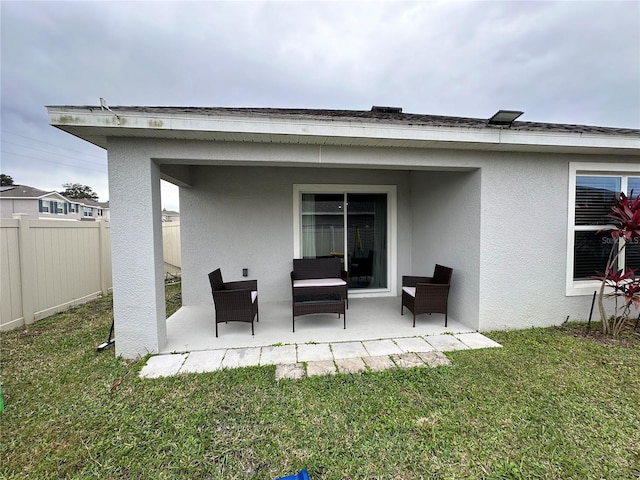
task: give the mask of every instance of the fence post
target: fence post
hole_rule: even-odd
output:
[[[107,273],[111,261],[110,254],[110,248],[108,248],[106,223],[103,221],[99,221],[99,238],[100,266],[99,264],[100,272],[100,281],[102,293],[103,296],[108,295],[109,281]]]
[[[18,231],[19,251],[19,256],[21,279],[21,288],[22,308],[23,318],[25,325],[31,324],[35,321],[34,308],[34,296],[36,291],[35,284],[35,270],[33,254],[34,254],[32,233],[30,229],[29,220],[29,216],[25,214],[13,214],[13,218],[17,220],[19,225]]]

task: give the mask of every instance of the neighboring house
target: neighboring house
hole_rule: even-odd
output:
[[[107,201],[102,203],[87,199],[69,199],[54,191],[46,191],[24,185],[0,186],[0,218],[12,218],[13,214],[25,214],[34,219],[39,219],[109,221],[109,206]]]
[[[179,222],[180,220],[180,213],[176,211],[172,211],[164,209],[162,211],[162,221],[165,222]]]
[[[127,292],[113,298],[118,354],[129,358],[157,351],[167,342],[164,300],[160,187],[161,178],[180,187],[183,306],[212,303],[206,273],[220,266],[224,272],[238,272],[247,267],[259,282],[262,301],[289,300],[292,257],[338,255],[364,272],[351,285],[349,296],[399,296],[402,274],[429,275],[437,262],[454,268],[448,316],[481,331],[559,324],[568,317],[587,319],[595,283],[590,277],[597,267],[602,268],[603,238],[595,234],[606,222],[607,203],[615,191],[640,191],[640,130],[502,120],[499,116],[488,120],[401,113],[401,109],[373,107],[371,111],[217,108],[113,107],[109,112],[96,107],[52,106],[48,108],[50,124],[108,150],[112,235],[114,291]],[[622,261],[630,266],[640,267],[640,245],[631,245]]]

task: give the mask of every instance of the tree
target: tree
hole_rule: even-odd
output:
[[[633,197],[633,190],[628,197],[622,192],[617,197],[608,216],[612,221],[612,225],[604,229],[610,232],[613,243],[604,272],[598,272],[597,279],[601,281],[598,299],[598,305],[602,323],[603,334],[618,337],[622,327],[629,318],[633,305],[636,309],[640,307],[640,279],[635,270],[627,267],[625,271],[617,268],[617,262],[628,245],[640,242],[640,195]],[[613,297],[615,301],[615,314],[607,317],[604,306],[604,297]],[[622,306],[618,305],[622,298]]]
[[[98,193],[93,192],[92,188],[88,186],[75,183],[67,183],[62,186],[66,189],[60,194],[68,198],[77,199],[90,199],[96,201],[98,200]]]
[[[8,175],[2,174],[0,174],[0,186],[9,186],[14,185],[14,181],[12,177]]]

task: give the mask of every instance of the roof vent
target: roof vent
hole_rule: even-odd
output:
[[[371,111],[371,112],[382,113],[393,113],[395,114],[402,113],[402,109],[401,107],[379,106],[372,106]]]
[[[514,120],[521,116],[524,112],[520,111],[508,110],[498,110],[492,117],[488,119],[488,125],[503,126],[511,127]]]

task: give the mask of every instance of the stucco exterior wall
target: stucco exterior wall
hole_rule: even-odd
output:
[[[115,138],[110,140],[108,155],[110,197],[114,199],[110,203],[113,221],[111,225],[115,331],[116,343],[116,354],[128,358],[132,358],[159,351],[166,341],[166,321],[160,199],[160,170],[147,151],[133,140]],[[135,205],[130,201],[136,197]]]
[[[39,215],[38,210],[38,204],[37,200],[7,199],[2,199],[0,202],[0,218],[12,218],[12,215],[18,213],[25,214],[32,218],[37,219]]]
[[[436,263],[448,266],[454,269],[449,300],[449,315],[475,329],[479,329],[478,298],[480,275],[480,210],[481,200],[480,170],[462,172],[414,171],[411,177],[412,203],[412,246],[411,275],[431,276]]]
[[[566,296],[567,240],[569,161],[584,161],[584,157],[574,156],[512,153],[488,156],[481,171],[482,183],[480,286],[480,329],[484,331],[496,329],[509,329],[562,324],[568,316],[573,319],[585,319],[589,316],[590,296]],[[601,157],[592,161],[603,161]]]
[[[242,268],[249,268],[249,277],[258,279],[261,298],[267,301],[289,300],[291,295],[289,274],[292,268],[293,250],[293,184],[341,184],[396,185],[398,194],[398,232],[399,272],[410,268],[410,173],[405,171],[303,168],[200,166],[195,169],[193,187],[180,190],[181,213],[183,305],[213,303],[206,274],[220,266],[225,280],[238,280],[242,278]]]

